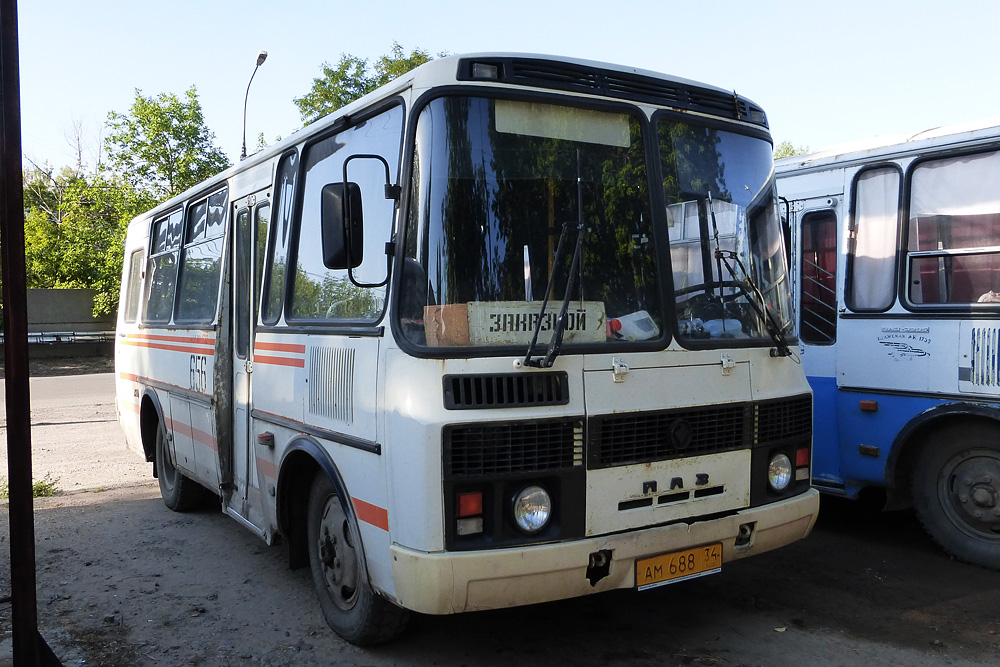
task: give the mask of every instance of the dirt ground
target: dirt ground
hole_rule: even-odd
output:
[[[556,665],[591,667],[870,665],[960,666],[1000,664],[1000,573],[951,561],[924,535],[911,511],[879,515],[851,503],[824,498],[820,520],[811,537],[781,550],[727,566],[717,575],[640,593],[627,591],[518,609],[444,617],[415,616],[408,631],[393,644],[362,651],[341,641],[324,623],[307,570],[288,570],[282,547],[269,547],[211,505],[186,515],[168,511],[147,466],[125,451],[103,388],[113,380],[105,374],[79,377],[39,376],[32,380],[33,415],[48,425],[37,428],[40,468],[62,466],[64,495],[34,501],[39,629],[64,665],[142,666],[229,665],[489,666],[550,667]],[[10,664],[10,606],[0,603],[0,667]],[[9,562],[8,515],[0,504],[0,562]],[[10,590],[9,569],[0,566],[0,597]],[[102,430],[83,434],[82,415],[89,415]]]

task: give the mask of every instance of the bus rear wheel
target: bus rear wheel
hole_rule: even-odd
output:
[[[1000,570],[1000,429],[979,425],[955,425],[937,431],[926,443],[916,462],[912,478],[914,506],[919,519],[930,536],[948,552],[959,560]]]
[[[155,448],[157,478],[162,498],[166,506],[172,510],[179,512],[189,511],[198,508],[202,503],[205,497],[205,490],[196,482],[183,475],[174,465],[167,450],[164,435],[162,429],[157,429]]]
[[[351,643],[360,646],[371,645],[387,641],[399,635],[405,628],[410,614],[375,593],[368,582],[361,559],[360,543],[342,500],[325,474],[319,473],[312,486],[307,515],[307,534],[310,565],[313,581],[321,607],[328,624],[339,635]]]

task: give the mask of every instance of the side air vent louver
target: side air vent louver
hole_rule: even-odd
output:
[[[660,79],[639,74],[598,68],[580,64],[537,59],[513,58],[486,58],[482,59],[463,59],[459,65],[458,80],[482,80],[472,76],[472,63],[482,63],[495,66],[498,73],[496,79],[511,84],[589,94],[643,102],[700,112],[751,123],[768,128],[766,116],[761,108],[734,93],[703,87],[689,82]]]
[[[557,373],[522,373],[483,375],[447,375],[443,378],[445,407],[450,410],[565,405],[569,402],[568,380],[565,372]]]

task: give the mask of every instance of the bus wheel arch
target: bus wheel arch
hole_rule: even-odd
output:
[[[955,415],[935,420],[927,429],[921,429],[917,446],[910,448],[908,474],[909,490],[918,519],[932,539],[958,560],[1000,570],[1000,421],[981,415]]]
[[[140,430],[141,440],[146,461],[153,463],[153,474],[154,478],[158,476],[158,471],[156,465],[156,443],[158,434],[163,428],[163,411],[155,394],[147,390],[141,399],[140,412]]]
[[[320,605],[329,626],[350,643],[361,646],[376,644],[393,639],[405,629],[409,614],[377,593],[370,583],[360,530],[346,487],[335,465],[312,440],[302,440],[294,444],[283,459],[277,492],[279,525],[288,540],[290,564],[294,568],[308,563]]]
[[[153,475],[158,481],[161,494],[166,506],[174,511],[183,512],[198,508],[206,498],[206,489],[175,468],[166,445],[168,439],[162,409],[155,393],[147,390],[142,399],[140,407],[140,432],[143,449],[146,460],[153,463]]]

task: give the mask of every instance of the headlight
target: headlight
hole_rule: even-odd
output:
[[[539,486],[533,485],[525,488],[516,495],[513,502],[513,516],[516,524],[524,533],[533,534],[543,529],[547,524],[551,515],[552,506],[551,499],[547,491]]]
[[[778,453],[771,458],[768,468],[768,483],[771,489],[777,492],[783,491],[788,487],[793,475],[793,470],[791,462],[787,455],[783,453]]]

